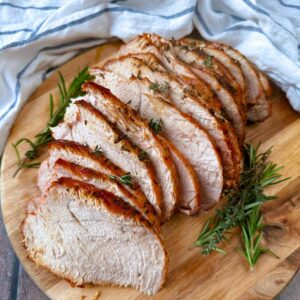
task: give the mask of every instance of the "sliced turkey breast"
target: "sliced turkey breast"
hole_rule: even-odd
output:
[[[230,73],[228,69],[224,66],[216,59],[212,56],[207,55],[200,51],[200,48],[191,47],[183,44],[178,41],[173,41],[173,48],[177,56],[183,61],[191,65],[191,68],[194,72],[197,75],[210,85],[217,87],[217,83],[224,89],[228,96],[232,97],[234,102],[240,107],[240,113],[245,117],[245,98],[244,91],[236,81],[234,77]],[[214,88],[213,89],[218,91],[220,89]]]
[[[272,111],[271,101],[268,97],[272,95],[272,89],[269,81],[266,75],[259,71],[257,67],[253,64],[251,63],[252,68],[254,69],[262,87],[264,92],[259,98],[256,104],[254,105],[250,105],[248,106],[247,117],[249,121],[253,121],[255,122],[264,120],[270,116]]]
[[[149,295],[157,293],[165,282],[168,261],[161,237],[143,217],[140,213],[120,198],[109,192],[97,188],[92,185],[68,178],[61,178],[53,183],[36,206],[34,213],[27,212],[26,217],[21,228],[24,238],[23,243],[28,253],[29,258],[39,265],[45,267],[53,273],[79,286],[86,284],[108,284],[133,287]]]
[[[240,67],[240,63],[232,58],[222,50],[216,48],[208,47],[206,46],[206,42],[188,38],[184,38],[179,41],[183,47],[189,46],[188,47],[197,51],[207,56],[213,57],[213,58],[221,63],[231,74],[239,85],[242,90],[244,95],[243,100],[246,106],[246,84],[244,75]],[[209,62],[209,57],[207,59]]]
[[[133,54],[136,56],[140,55],[141,53],[146,54],[153,53],[168,72],[173,73],[181,84],[185,86],[185,88],[194,92],[197,96],[199,101],[209,109],[212,109],[220,112],[222,107],[216,96],[214,94],[212,90],[193,73],[188,65],[176,58],[176,57],[168,45],[161,45],[161,47],[156,46],[146,33],[135,38],[124,45],[119,49],[117,56],[121,56],[129,54]]]
[[[171,142],[160,136],[160,139],[164,139],[168,146],[171,151],[172,158],[176,164],[178,172],[180,179],[180,193],[181,195],[179,205],[178,204],[179,211],[187,215],[194,215],[199,212],[199,209],[201,204],[200,199],[200,194],[201,192],[197,174],[189,162],[175,146]]]
[[[242,70],[245,76],[247,88],[247,92],[246,96],[248,107],[247,119],[251,121],[261,121],[265,119],[270,116],[271,112],[271,107],[269,101],[266,96],[263,86],[258,73],[251,63],[248,60],[248,59],[237,50],[227,45],[214,43],[208,43],[208,47],[216,48],[221,49],[231,57],[239,62]]]
[[[86,167],[105,174],[114,176],[120,178],[126,176],[126,172],[111,162],[104,154],[101,148],[97,148],[93,151],[88,147],[72,141],[62,140],[54,140],[48,144],[48,150],[50,155],[48,159],[43,162],[40,168],[39,172],[38,181],[38,185],[41,190],[44,190],[48,187],[47,184],[51,179],[51,172],[47,176],[48,170],[51,171],[55,162],[60,158],[84,167]],[[138,183],[132,178],[130,185],[126,184],[123,186],[140,198],[140,201],[144,202],[148,201],[145,196],[140,187]]]
[[[241,166],[241,151],[238,139],[234,129],[228,121],[224,109],[220,106],[212,104],[216,102],[207,102],[202,93],[200,94],[191,83],[187,85],[185,81],[181,80],[179,75],[175,78],[183,89],[185,102],[190,104],[189,99],[191,98],[195,101],[199,102],[199,105],[202,105],[204,109],[214,116],[217,120],[226,134],[225,135],[228,145],[231,149],[233,158],[236,166],[237,176],[239,177]],[[132,54],[126,55],[117,58],[135,57],[144,61],[142,65],[137,67],[142,68],[145,64],[150,67],[151,71],[155,73],[157,72],[163,73],[167,72],[169,76],[175,77],[172,72],[168,72],[166,68],[162,66],[160,62],[153,53],[136,53]],[[205,115],[204,120],[200,120],[200,115],[197,115],[198,111],[194,106],[191,112],[188,108],[186,112],[181,106],[181,110],[191,115],[198,121],[198,117],[201,124],[211,135],[212,139],[217,139],[213,132],[211,132],[210,126],[213,126],[215,121],[207,114]],[[175,96],[179,93],[172,94],[172,87],[170,84],[168,91],[170,92],[169,95],[175,105],[176,105],[178,99],[172,97]],[[227,186],[231,186],[235,184],[235,178],[231,179],[227,178],[225,183]],[[135,77],[141,77],[144,73],[137,73]],[[105,68],[109,64],[108,61],[101,67]],[[161,87],[165,87],[165,82],[161,82]],[[214,142],[217,147],[219,142]],[[146,78],[150,78],[148,72]],[[110,60],[114,62],[114,59]],[[207,123],[204,123],[206,119]]]
[[[169,76],[173,77],[184,90],[184,93],[192,97],[203,106],[213,114],[217,116],[224,115],[222,118],[224,121],[227,118],[221,105],[210,89],[206,87],[204,83],[197,78],[195,74],[191,71],[189,67],[182,62],[178,60],[178,75],[176,72],[169,69],[162,64],[161,60],[158,59],[156,55],[151,52],[147,53],[144,53],[131,53],[123,56],[119,56],[117,59],[121,59],[127,57],[135,57],[142,60],[144,66],[145,64],[153,70],[151,71],[157,71],[163,73],[168,73],[168,77]],[[103,68],[107,67],[109,61],[104,64]],[[182,70],[182,74],[180,73]],[[229,124],[229,122],[226,123]]]
[[[245,123],[239,107],[231,97],[227,97],[223,91],[212,90],[212,88],[201,79],[191,70],[191,66],[178,59],[171,44],[162,42],[161,38],[155,35],[150,35],[144,34],[133,39],[119,49],[119,55],[123,55],[133,53],[150,52],[157,56],[157,57],[165,68],[169,71],[177,75],[184,80],[186,84],[192,85],[203,98],[204,96],[208,103],[208,107],[215,110],[220,109],[221,104],[227,116],[232,122],[232,124],[239,136],[240,141],[244,139]],[[219,92],[218,99],[214,94]]]
[[[82,145],[75,142],[64,140],[56,140],[48,143],[49,158],[41,163],[39,171],[38,181],[38,185],[41,191],[45,191],[49,187],[51,183],[52,173],[52,169],[56,161],[60,158],[84,167],[103,173],[107,175],[111,175],[119,177],[126,175],[126,172],[114,164],[106,157],[104,155],[100,148],[95,151],[90,150],[87,146]],[[125,185],[130,190],[139,190],[136,182],[132,182],[131,186]],[[140,191],[141,196],[144,194]]]
[[[239,119],[237,123],[232,123],[237,132],[242,144],[244,139],[245,133],[245,123],[246,119],[245,115],[243,99],[240,89],[232,80],[231,84],[224,75],[222,78],[219,74],[209,69],[213,66],[217,66],[217,62],[212,59],[207,60],[198,53],[192,50],[184,49],[176,45],[173,49],[178,58],[188,64],[193,72],[202,80],[211,87],[212,90],[214,91],[222,105],[228,107],[228,106],[232,107],[236,111],[232,111],[231,114],[235,113],[235,120]],[[205,64],[209,65],[209,67],[202,66]]]
[[[172,53],[172,55],[180,59],[180,61],[185,62],[189,65],[192,63],[192,71],[195,66],[200,67],[201,70],[208,74],[213,74],[219,82],[221,86],[228,90],[237,103],[239,103],[244,100],[237,96],[243,96],[239,86],[233,77],[225,66],[219,63],[219,61],[210,56],[205,55],[202,51],[199,51],[199,46],[196,50],[196,47],[185,47],[188,45],[174,39],[169,41],[156,34],[145,34],[157,47],[167,49]],[[215,94],[217,92],[215,88],[211,88]]]
[[[52,170],[52,177],[49,182],[49,186],[58,179],[62,177],[67,177],[79,180],[93,185],[97,188],[102,189],[108,191],[121,198],[128,203],[138,211],[142,214],[142,216],[150,222],[154,226],[156,230],[160,231],[160,221],[152,206],[148,201],[140,201],[140,198],[133,194],[120,182],[116,176],[104,174],[88,168],[86,168],[68,161],[59,158],[54,164]]]
[[[162,121],[162,132],[164,136],[174,144],[178,149],[189,161],[195,170],[197,174],[201,187],[201,208],[208,209],[218,202],[223,186],[223,171],[220,159],[212,141],[208,135],[193,118],[181,112],[174,106],[166,95],[160,95],[157,91],[151,96],[151,82],[145,78],[139,79],[133,76],[129,79],[114,73],[106,71],[102,71],[95,78],[96,82],[110,89],[112,93],[118,97],[122,102],[126,103],[139,113],[143,117],[149,120]]]
[[[152,206],[147,199],[137,182],[133,178],[129,184],[124,181],[124,178],[128,177],[128,174],[110,161],[99,148],[95,151],[91,151],[89,147],[71,141],[63,140],[58,140],[48,143],[49,158],[47,160],[43,161],[39,169],[38,184],[39,187],[42,192],[46,191],[57,176],[54,170],[55,163],[60,159],[77,165],[84,169],[87,168],[104,174],[113,178],[122,184],[123,188],[126,188],[135,197],[138,202],[136,206],[138,210],[143,207],[148,215],[148,221],[152,223],[157,223],[158,218]]]
[[[255,71],[246,57],[242,55],[239,51],[227,45],[219,43],[213,43],[205,41],[199,41],[195,40],[196,47],[202,48],[204,44],[207,49],[217,49],[224,52],[239,63],[246,80],[247,96],[247,103],[255,104],[262,93],[262,87],[259,83],[259,79]]]
[[[153,84],[156,83],[158,90],[168,85],[168,89],[166,91],[175,105],[182,111],[190,115],[204,127],[212,138],[221,155],[224,170],[224,174],[227,183],[233,184],[239,179],[241,155],[237,139],[232,131],[235,141],[231,141],[227,133],[230,127],[224,118],[217,113],[213,113],[204,106],[176,80],[176,78],[167,72],[160,64],[157,58],[152,54],[140,54],[136,56],[132,55],[128,55],[107,61],[102,67],[102,69],[116,73],[129,78],[133,75],[140,78],[148,78]],[[97,75],[97,69],[91,72]],[[147,62],[150,62],[148,66]]]
[[[67,108],[63,123],[51,129],[55,139],[62,139],[74,141],[88,146],[92,149],[100,148],[108,159],[118,166],[120,166],[134,178],[140,185],[147,198],[154,207],[158,215],[161,216],[161,191],[156,179],[154,170],[150,161],[142,158],[143,151],[135,145],[122,133],[112,124],[96,109],[86,101],[81,100],[73,103]]]
[[[163,218],[164,220],[168,220],[174,212],[179,196],[179,186],[176,168],[168,148],[163,142],[159,141],[149,127],[148,123],[146,122],[137,115],[136,112],[126,105],[113,95],[111,94],[109,90],[93,82],[87,82],[81,88],[89,94],[83,98],[84,100],[89,102],[103,114],[111,122],[115,124],[118,128],[122,132],[143,151],[143,159],[145,160],[149,159],[154,167],[158,182],[161,188],[163,197],[162,196]]]
[[[259,78],[264,90],[266,96],[269,97],[272,95],[272,88],[270,82],[268,78],[265,74],[261,72],[257,69],[258,74]]]
[[[267,98],[264,93],[258,100],[256,104],[254,105],[248,105],[247,115],[247,119],[250,121],[255,122],[259,122],[264,120],[271,116],[271,102]]]

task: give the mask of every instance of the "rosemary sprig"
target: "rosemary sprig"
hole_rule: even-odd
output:
[[[92,77],[89,73],[88,66],[78,73],[78,75],[74,79],[68,89],[67,89],[64,78],[59,71],[59,80],[58,87],[60,94],[60,100],[57,108],[54,110],[54,102],[52,93],[50,97],[49,121],[47,123],[45,129],[41,132],[37,134],[33,140],[26,138],[22,138],[12,145],[15,151],[17,158],[17,169],[13,176],[14,178],[17,173],[21,170],[25,168],[35,168],[39,166],[41,162],[34,161],[39,155],[42,148],[52,140],[51,127],[55,126],[63,119],[66,109],[70,103],[70,99],[77,97],[83,94],[81,90],[82,84],[86,81],[92,79]],[[19,150],[19,146],[25,143],[29,145],[30,149],[26,151],[23,158],[22,158]]]
[[[152,119],[149,122],[149,128],[156,134],[158,134],[162,129],[162,120],[160,119],[156,120]]]
[[[218,209],[214,217],[208,220],[204,226],[194,246],[201,247],[203,255],[207,255],[214,251],[220,252],[225,254],[226,252],[219,247],[223,240],[227,240],[228,234],[235,227],[240,227],[242,235],[242,252],[249,264],[252,270],[259,257],[264,253],[275,254],[268,249],[261,246],[261,242],[263,235],[263,216],[261,212],[261,205],[270,200],[276,199],[276,196],[268,196],[264,194],[264,189],[268,186],[275,185],[289,178],[280,180],[281,175],[278,172],[282,169],[268,160],[272,150],[270,149],[263,153],[258,154],[259,146],[244,145],[244,169],[241,176],[239,185],[229,190],[225,191],[224,195],[227,200],[226,204],[222,209]]]
[[[242,252],[244,256],[249,264],[251,270],[253,271],[256,263],[261,254],[267,253],[272,255],[277,258],[280,258],[276,254],[269,249],[261,246],[261,242],[263,235],[263,228],[266,226],[262,222],[263,216],[260,211],[260,207],[256,205],[241,223],[240,225],[242,234]]]
[[[108,176],[113,180],[116,180],[125,185],[132,187],[133,185],[133,180],[130,174],[131,173],[127,173],[122,176],[118,176],[120,177],[112,175]]]

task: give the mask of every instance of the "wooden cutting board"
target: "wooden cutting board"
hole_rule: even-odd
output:
[[[300,118],[289,106],[284,96],[279,90],[275,89],[273,99],[273,116],[262,123],[248,126],[247,140],[253,143],[262,142],[262,148],[266,149],[273,145],[272,161],[285,166],[282,172],[283,176],[289,176],[291,179],[273,187],[268,193],[278,193],[279,199],[269,203],[264,207],[266,222],[272,226],[265,228],[265,243],[281,258],[277,259],[266,255],[258,261],[255,272],[249,271],[248,265],[237,250],[239,243],[239,232],[234,233],[231,243],[224,245],[228,255],[224,255],[216,253],[206,257],[201,256],[200,249],[190,247],[196,239],[204,223],[212,212],[203,214],[197,217],[188,217],[176,214],[168,223],[164,225],[162,230],[170,260],[168,278],[164,288],[155,296],[150,299],[231,299],[270,299],[282,290],[298,269],[300,260]],[[40,194],[36,186],[37,173],[36,169],[21,171],[16,178],[11,178],[16,168],[16,158],[11,143],[22,137],[32,138],[43,129],[49,114],[49,94],[52,93],[57,98],[57,85],[58,77],[56,72],[42,84],[32,96],[19,115],[13,128],[3,155],[2,166],[1,191],[2,212],[8,235],[15,251],[27,271],[39,287],[52,299],[103,299],[107,300],[124,299],[147,299],[148,297],[130,288],[124,288],[105,286],[88,286],[84,288],[75,288],[42,268],[29,261],[22,246],[22,237],[19,229],[24,217],[25,202]],[[75,58],[59,69],[69,83],[79,70],[87,65],[94,66],[98,64],[116,51],[121,43],[113,43],[93,49]]]

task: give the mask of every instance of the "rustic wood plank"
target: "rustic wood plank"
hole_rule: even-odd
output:
[[[299,300],[300,296],[300,272],[298,271],[297,273],[286,288],[280,294],[276,299],[277,300]],[[299,270],[299,265],[298,268]]]
[[[291,180],[269,189],[269,193],[278,193],[280,199],[265,206],[266,220],[276,226],[270,227],[266,233],[265,243],[280,256],[279,260],[266,256],[258,262],[255,273],[250,273],[248,267],[244,260],[235,249],[239,244],[239,235],[235,235],[231,243],[225,246],[229,254],[225,256],[215,253],[207,257],[202,257],[199,253],[199,249],[189,250],[206,219],[212,212],[191,218],[180,215],[174,216],[162,229],[170,259],[170,265],[167,283],[164,289],[151,299],[237,299],[244,296],[259,297],[256,286],[260,282],[264,282],[272,274],[282,273],[282,270],[291,266],[288,260],[300,247],[300,200],[298,196],[300,183],[300,121],[296,113],[292,111],[280,92],[276,89],[274,97],[274,108],[273,117],[261,123],[249,126],[248,141],[256,143],[261,140],[264,149],[274,144],[272,160],[277,163],[286,165],[283,171],[284,176],[292,176]],[[15,169],[15,156],[9,144],[4,153],[2,171],[3,178],[1,182],[2,204],[5,225],[16,252],[27,272],[31,274],[38,286],[52,298],[61,299],[80,299],[81,295],[93,300],[100,291],[102,299],[149,299],[131,288],[121,288],[105,286],[87,286],[83,288],[72,288],[69,284],[29,261],[24,250],[21,245],[22,236],[19,230],[20,224],[24,218],[24,209],[27,201],[39,194],[36,185],[37,170],[27,170],[18,175],[13,181],[11,177]],[[24,136],[32,137],[43,128],[48,116],[48,96],[50,92],[58,95],[54,90],[57,80],[56,73],[48,79],[34,94],[19,116],[13,129],[8,144]],[[92,50],[64,65],[61,69],[68,83],[78,71],[78,68],[83,67],[88,64],[92,66],[99,62],[106,55],[114,52],[116,46],[109,46]],[[275,295],[279,291],[270,286],[268,295]],[[27,278],[22,278],[20,284],[26,285]],[[291,277],[296,268],[289,270]],[[280,228],[277,232],[274,228]],[[279,286],[283,288],[285,283]]]
[[[17,297],[16,299],[21,300],[48,300],[49,298],[45,295],[43,291],[38,288],[37,286],[28,275],[22,266],[21,265],[19,272],[18,288]]]
[[[300,293],[300,275],[299,271],[295,277],[295,273],[299,270],[300,256],[300,248],[298,248],[289,256],[259,280],[252,286],[242,295],[239,298],[239,300],[261,300],[272,299],[276,297],[276,300],[292,300],[299,299]],[[289,283],[288,287],[279,294],[280,291],[285,287],[287,283]]]
[[[2,221],[2,217],[0,217],[0,299],[3,300],[15,299],[16,296],[18,277],[19,262],[14,252],[11,247],[10,242],[7,235]]]

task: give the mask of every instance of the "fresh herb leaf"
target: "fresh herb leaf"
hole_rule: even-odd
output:
[[[158,91],[162,92],[163,93],[167,91],[170,87],[169,83],[166,81],[163,82],[165,83],[160,84],[156,82],[155,83],[151,83],[148,88],[149,90]]]
[[[132,186],[133,182],[133,180],[130,174],[131,173],[128,173],[124,175],[120,177],[119,176],[119,181],[123,184],[128,186]]]
[[[58,87],[60,94],[60,101],[57,108],[54,108],[54,103],[53,96],[54,95],[50,94],[50,117],[44,130],[35,136],[33,140],[26,138],[22,138],[12,145],[16,153],[17,159],[17,169],[13,176],[14,178],[17,173],[21,170],[25,168],[36,168],[40,163],[36,161],[31,162],[39,156],[40,150],[52,140],[51,128],[57,125],[64,117],[66,109],[70,103],[70,98],[75,98],[83,94],[81,87],[84,82],[93,78],[89,73],[88,66],[81,71],[78,74],[74,79],[68,89],[67,89],[63,75],[59,72],[59,78]],[[23,143],[27,143],[31,148],[24,153],[24,157],[22,160],[20,152],[19,147]]]
[[[131,173],[127,173],[122,176],[118,176],[120,177],[117,176],[111,175],[108,177],[113,180],[116,180],[125,185],[132,187],[133,185],[133,180],[130,174]]]
[[[149,90],[153,90],[154,91],[158,90],[160,85],[157,83],[151,83],[148,87]]]
[[[97,156],[99,156],[103,154],[103,150],[101,148],[101,146],[100,148],[97,144],[95,148],[92,152]]]
[[[213,57],[209,55],[206,55],[205,59],[203,63],[207,68],[211,68],[212,66],[212,59]]]
[[[151,119],[149,123],[149,128],[156,134],[158,134],[162,129],[162,120],[160,119],[157,120]]]
[[[287,179],[281,179],[279,172],[282,168],[269,161],[269,157],[271,153],[271,148],[263,153],[258,153],[259,149],[259,145],[255,147],[251,145],[244,145],[244,169],[241,175],[240,182],[236,187],[225,191],[224,195],[227,200],[226,204],[222,209],[218,209],[214,217],[209,219],[204,226],[194,246],[201,247],[203,255],[208,255],[213,251],[224,252],[220,247],[221,242],[226,239],[232,229],[236,227],[241,227],[242,237],[242,252],[249,264],[252,270],[259,257],[264,253],[268,253],[274,255],[270,250],[262,247],[261,242],[263,235],[263,216],[261,212],[261,205],[267,201],[275,199],[275,196],[268,196],[264,194],[264,189],[268,186],[277,184]]]

